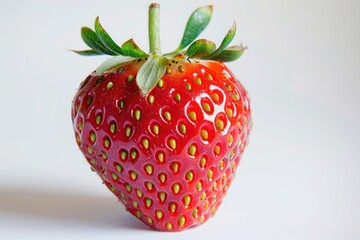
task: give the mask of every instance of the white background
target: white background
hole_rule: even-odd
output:
[[[99,15],[103,25],[119,44],[132,37],[147,50],[147,8],[150,1],[43,0],[23,1],[1,0],[0,17],[1,26],[0,49],[1,84],[0,89],[0,229],[1,239],[200,239],[278,239],[360,239],[360,32],[360,0],[302,0],[202,1],[161,1],[161,35],[163,52],[170,51],[177,47],[188,17],[195,8],[210,3],[214,4],[214,13],[211,23],[201,36],[219,43],[233,21],[237,20],[238,32],[233,44],[244,42],[250,48],[242,58],[228,65],[246,87],[252,99],[254,125],[250,144],[245,153],[232,186],[216,216],[203,225],[180,233],[161,233],[150,230],[126,212],[89,167],[75,144],[70,117],[71,102],[79,84],[93,69],[103,61],[104,57],[80,57],[67,50],[85,48],[80,37],[80,26],[92,26],[95,17]]]

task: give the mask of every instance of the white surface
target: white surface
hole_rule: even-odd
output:
[[[234,43],[244,42],[250,49],[240,60],[228,65],[247,88],[252,98],[254,125],[250,144],[239,167],[235,181],[216,216],[202,226],[179,233],[162,233],[151,231],[124,211],[123,207],[102,185],[98,177],[89,168],[75,144],[70,121],[70,104],[78,85],[104,58],[100,57],[80,57],[66,50],[83,48],[79,33],[81,25],[91,26],[96,15],[101,16],[103,25],[119,43],[132,37],[147,50],[147,7],[150,1],[72,1],[68,0],[40,1],[3,1],[0,10],[1,29],[0,48],[1,79],[0,96],[0,142],[1,146],[0,171],[0,239],[221,239],[278,239],[360,239],[360,211],[360,93],[360,2],[355,0],[333,1],[318,0],[288,1],[274,0],[232,1],[161,1],[161,28],[162,50],[167,51],[173,50],[179,42],[188,16],[197,6],[214,3],[214,14],[211,23],[202,35],[219,43],[234,19],[238,22],[238,32]]]

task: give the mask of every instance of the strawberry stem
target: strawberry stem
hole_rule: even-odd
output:
[[[161,51],[160,50],[160,36],[159,29],[160,5],[157,3],[151,3],[149,7],[149,41],[150,53],[158,55],[160,55]]]

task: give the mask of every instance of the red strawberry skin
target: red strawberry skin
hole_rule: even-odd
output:
[[[139,61],[124,65],[118,70],[104,73],[100,75],[93,73],[81,84],[72,104],[72,119],[77,143],[90,165],[98,174],[106,185],[120,200],[129,212],[151,227],[163,231],[179,231],[204,222],[216,212],[230,185],[248,140],[251,127],[251,112],[247,92],[223,63],[211,61],[191,62],[174,60],[169,62],[166,74],[161,78],[156,87],[146,95],[142,95],[136,84],[136,74],[143,62]]]

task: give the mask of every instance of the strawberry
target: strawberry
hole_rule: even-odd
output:
[[[236,26],[234,23],[217,49],[213,42],[203,39],[195,40],[211,19],[212,6],[201,7],[195,10],[188,21],[183,38],[177,50],[167,54],[160,54],[159,33],[159,5],[154,3],[149,6],[149,22],[150,54],[144,53],[131,38],[119,47],[112,39],[100,24],[98,17],[95,21],[95,31],[84,26],[81,31],[83,40],[91,49],[76,52],[82,55],[95,55],[106,54],[115,56],[102,64],[81,83],[72,103],[72,119],[77,143],[93,170],[98,174],[105,184],[119,199],[130,213],[152,228],[163,231],[179,231],[203,223],[215,213],[222,201],[233,179],[235,171],[246,146],[251,127],[251,117],[248,93],[223,62],[234,60],[241,56],[245,48],[240,46],[227,47],[235,34]]]

